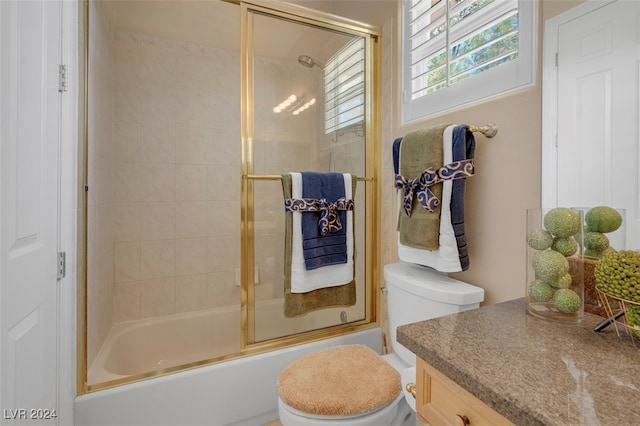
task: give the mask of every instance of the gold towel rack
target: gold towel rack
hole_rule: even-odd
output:
[[[242,177],[243,180],[280,180],[282,179],[281,175],[253,175],[243,174]],[[359,181],[373,181],[373,177],[357,177],[356,180]]]
[[[471,125],[469,126],[471,131],[475,133],[477,132],[482,133],[485,137],[489,138],[493,138],[497,133],[498,132],[498,128],[497,124],[493,123],[489,123],[488,125],[482,126]]]
[[[497,134],[498,130],[498,125],[494,123],[490,123],[483,126],[471,125],[469,126],[471,131],[475,133],[477,132],[482,133],[485,137],[489,138],[493,138]],[[243,180],[280,180],[282,179],[281,175],[263,175],[243,174],[242,177]],[[357,181],[372,181],[375,180],[371,177],[357,177]]]

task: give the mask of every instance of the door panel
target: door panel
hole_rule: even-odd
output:
[[[558,165],[557,200],[559,205],[586,207],[605,205],[626,210],[626,248],[640,249],[640,176],[638,172],[639,157],[640,85],[638,70],[640,58],[640,2],[617,1],[559,26],[558,41]]]
[[[38,424],[55,424],[57,377],[57,295],[58,207],[59,116],[58,67],[60,56],[60,2],[44,1],[2,1],[0,5],[1,56],[0,83],[2,120],[0,127],[2,139],[1,164],[2,181],[1,188],[2,263],[0,289],[1,317],[1,359],[3,420],[10,424],[37,420],[31,415],[36,414]]]

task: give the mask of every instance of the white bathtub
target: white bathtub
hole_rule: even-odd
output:
[[[318,349],[343,344],[363,343],[380,353],[382,340],[380,327],[356,333],[270,352],[236,359],[95,392],[78,397],[75,404],[76,424],[85,426],[96,425],[230,425],[258,425],[277,418],[277,402],[276,381],[281,370],[295,358]],[[194,313],[176,315],[159,319],[115,324],[89,372],[89,383],[97,383],[237,352],[240,347],[239,335],[240,323],[238,306]],[[269,324],[261,324],[265,337],[270,334],[269,329],[285,334],[298,332],[303,319],[287,319],[281,316],[281,301],[266,301],[257,309],[256,322],[269,320]],[[311,313],[306,320],[313,324],[311,328],[320,328],[327,318],[335,323],[335,317],[344,310],[350,318],[357,312],[336,308]]]
[[[88,384],[92,385],[130,376],[147,373],[240,352],[240,305],[231,306],[148,319],[118,323],[113,326],[95,360],[88,370]],[[345,315],[349,321],[364,317],[355,307],[345,308],[334,308],[319,310],[298,318],[284,318],[281,298],[257,302],[255,313],[255,333],[256,341],[262,341],[334,325],[341,323],[341,315]]]
[[[237,305],[216,309],[168,316],[157,318],[118,323],[113,326],[95,360],[88,371],[88,383],[91,385],[134,375],[155,371],[238,352],[240,348],[240,311]]]

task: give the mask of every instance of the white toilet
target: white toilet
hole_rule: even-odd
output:
[[[391,335],[389,340],[393,349],[393,353],[379,357],[395,368],[400,375],[402,383],[398,393],[381,406],[362,412],[339,416],[306,412],[284,402],[282,398],[278,397],[278,407],[280,420],[284,426],[370,425],[375,426],[387,425],[394,426],[415,425],[415,400],[406,390],[406,385],[411,382],[415,382],[415,355],[396,341],[396,330],[398,326],[477,308],[484,297],[483,289],[450,278],[445,274],[421,266],[403,262],[384,265],[384,276],[388,298],[388,312]],[[362,367],[362,377],[371,374],[370,363],[359,363]],[[304,393],[304,390],[285,389],[297,394]],[[279,380],[279,394],[283,394],[281,384]]]

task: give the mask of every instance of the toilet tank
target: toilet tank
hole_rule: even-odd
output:
[[[415,365],[415,355],[396,341],[396,330],[398,326],[474,309],[479,307],[479,303],[484,300],[484,289],[450,278],[445,274],[422,266],[404,262],[384,265],[384,278],[387,290],[387,296],[389,323],[391,335],[391,345],[394,351],[409,366]]]

